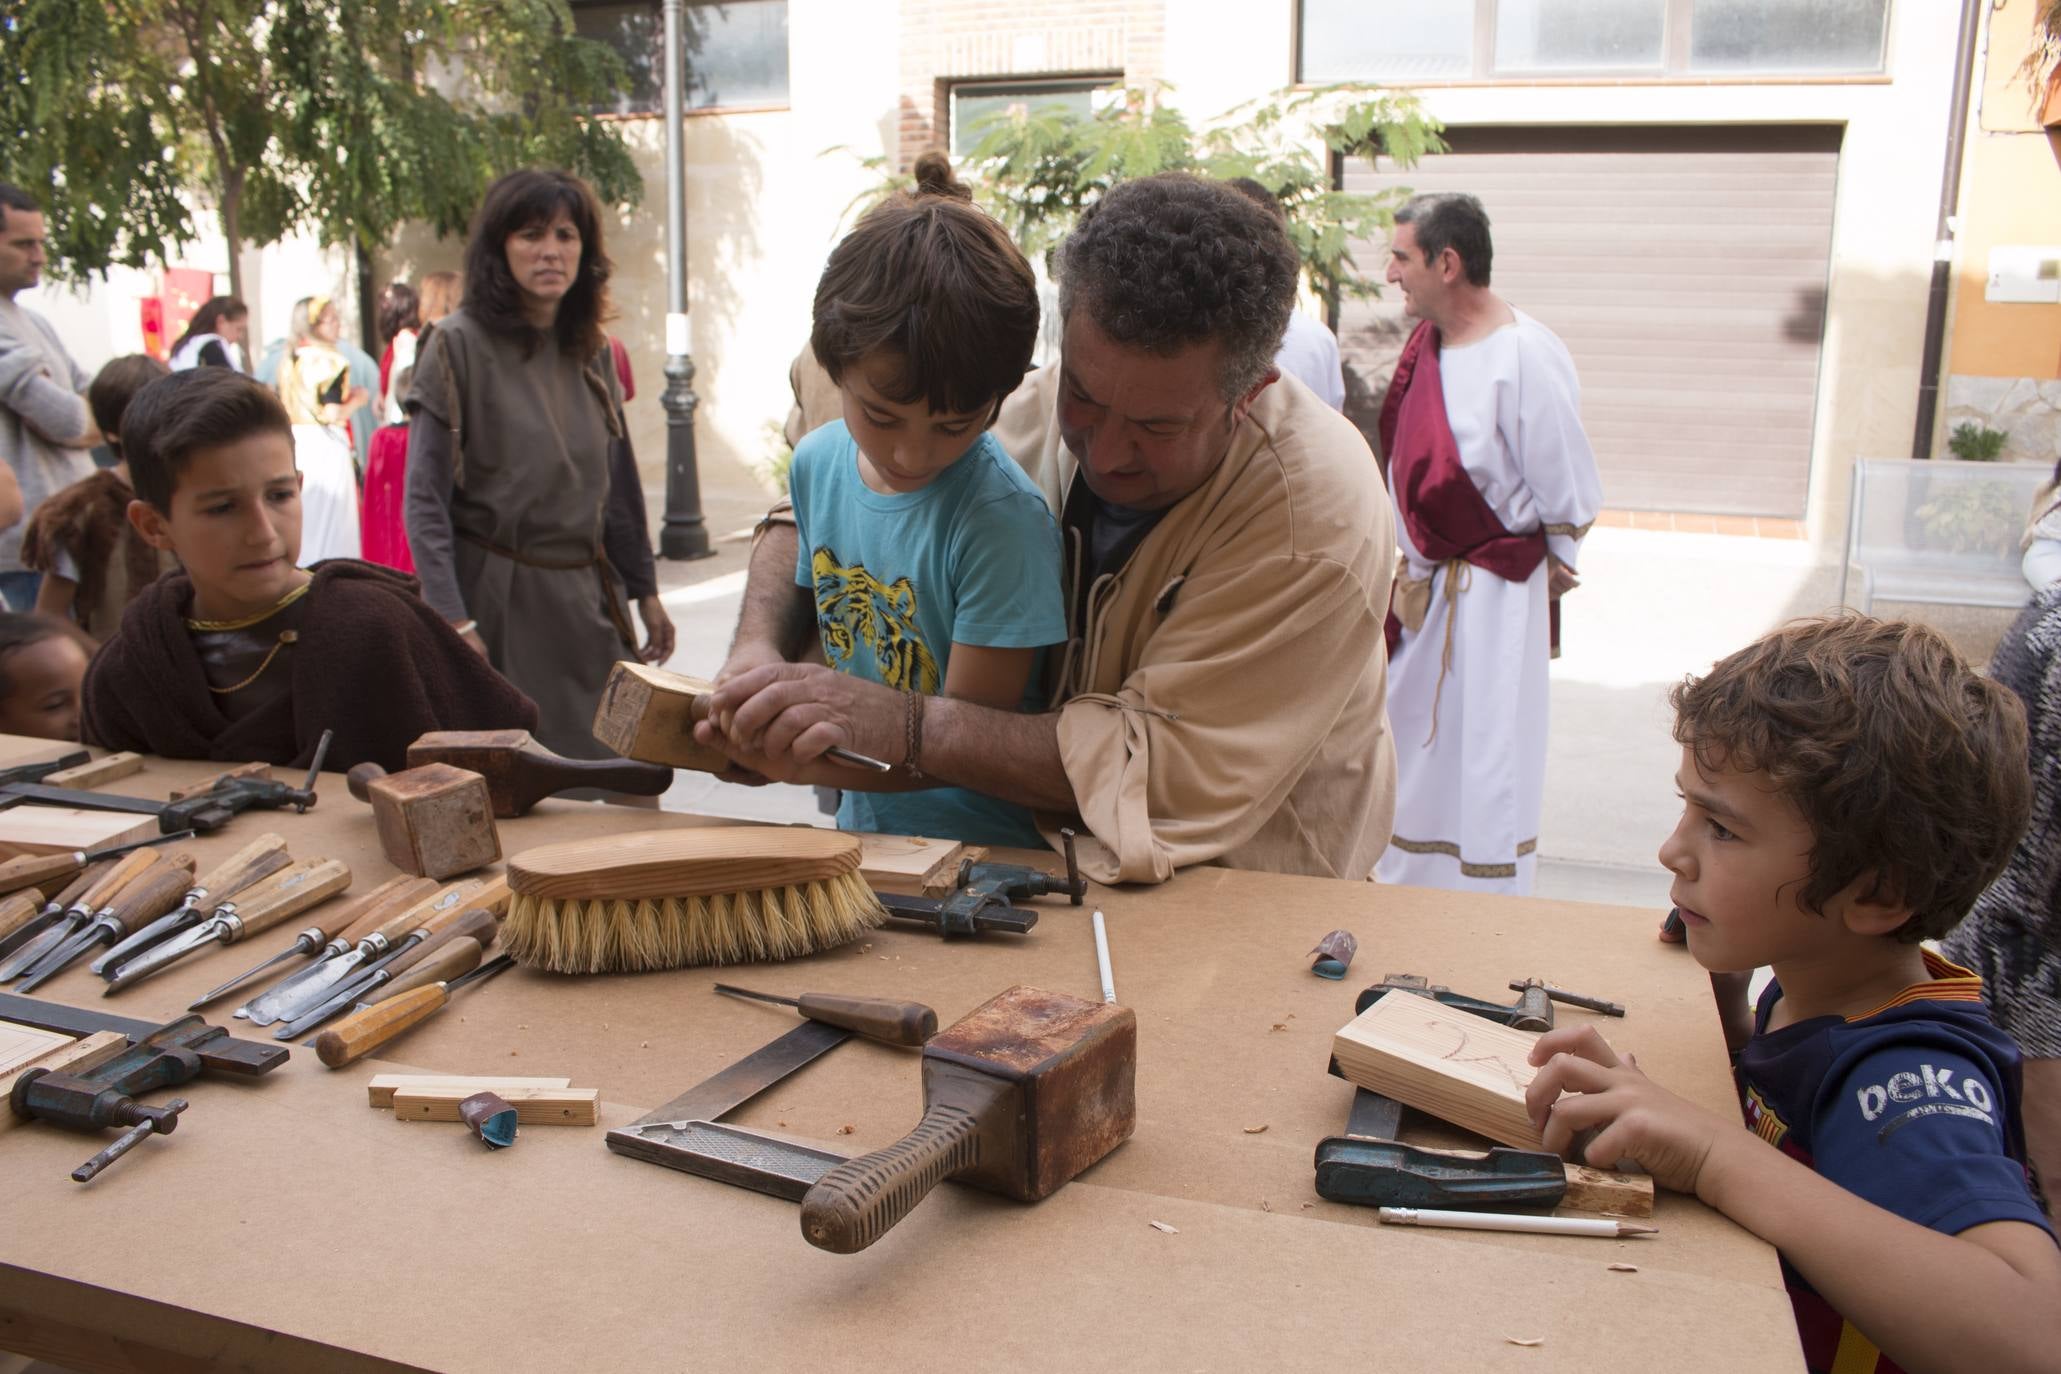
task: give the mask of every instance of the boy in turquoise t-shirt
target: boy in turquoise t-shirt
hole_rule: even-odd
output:
[[[816,293],[811,347],[843,395],[843,417],[810,434],[796,447],[789,485],[800,541],[795,583],[812,591],[825,658],[833,668],[904,691],[961,698],[1004,709],[1037,708],[1040,650],[1066,639],[1059,528],[1037,487],[985,429],[1028,369],[1038,321],[1037,289],[1030,267],[1000,225],[972,205],[941,155],[929,154],[917,164],[917,194],[896,196],[868,214],[833,251]],[[994,845],[1043,846],[1028,809],[960,788],[937,787],[911,791],[846,791],[837,816],[841,829],[930,836]]]

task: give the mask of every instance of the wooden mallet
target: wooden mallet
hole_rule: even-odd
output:
[[[406,873],[439,880],[473,870],[499,859],[502,851],[485,780],[475,772],[442,764],[429,764],[388,775],[377,763],[367,762],[353,767],[345,777],[352,796],[370,803],[381,847],[389,862]]]
[[[992,999],[923,1045],[924,1116],[903,1141],[834,1167],[810,1188],[801,1205],[801,1231],[812,1245],[838,1253],[852,1253],[869,1246],[907,1214],[940,1181],[949,1178],[1026,1202],[1048,1196],[1129,1138],[1135,1128],[1136,1018],[1130,1009],[1017,985]]]
[[[626,758],[578,759],[561,756],[538,743],[527,730],[445,731],[426,733],[409,746],[407,759],[411,768],[436,762],[470,770],[485,778],[496,818],[512,818],[526,814],[538,801],[574,788],[592,788],[639,796],[661,796],[672,784],[674,770],[661,764]]]

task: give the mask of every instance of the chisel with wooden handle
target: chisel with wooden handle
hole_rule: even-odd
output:
[[[293,942],[277,954],[220,985],[189,1005],[188,1011],[199,1010],[275,966],[297,956],[312,956],[318,959],[341,954],[399,910],[415,903],[437,887],[433,881],[400,875],[340,905],[297,934]]]
[[[938,1031],[936,1011],[921,1003],[830,994],[802,994],[797,998],[759,992],[717,982],[713,990],[727,995],[794,1007],[803,1017],[850,1030],[885,1044],[919,1047]]]
[[[285,840],[277,833],[266,833],[196,879],[177,909],[121,940],[91,965],[92,972],[111,978],[118,966],[145,949],[203,922],[203,906],[216,905],[290,865]]]
[[[411,932],[435,913],[461,911],[470,906],[506,907],[507,891],[505,877],[490,882],[468,878],[441,888],[393,916],[343,954],[301,972],[238,1009],[255,1027],[297,1018],[311,1008],[330,999],[335,988],[390,951]]]
[[[94,919],[30,970],[17,989],[23,994],[30,992],[100,944],[118,938],[130,928],[152,921],[176,906],[191,883],[190,854],[184,866],[168,854],[121,890],[109,905],[96,914]]]
[[[167,834],[161,834],[93,851],[75,851],[43,855],[25,855],[0,863],[0,893],[16,892],[31,887],[43,888],[47,885],[68,883],[83,869],[101,860],[114,858],[132,851],[192,837],[196,832],[185,830]]]
[[[492,912],[471,908],[462,911],[439,913],[419,927],[391,954],[382,959],[377,966],[338,990],[328,1000],[287,1022],[274,1032],[276,1039],[289,1039],[353,1007],[358,1002],[435,953],[446,942],[467,935],[487,944],[498,927]]]
[[[513,957],[503,954],[456,979],[420,987],[389,1000],[365,1007],[315,1038],[316,1055],[327,1067],[338,1068],[356,1061],[432,1015],[450,1002],[450,995],[461,987],[488,979],[512,966]]]
[[[358,1008],[379,1004],[401,994],[433,983],[450,981],[476,968],[485,957],[485,946],[480,938],[460,934],[431,949],[424,958],[398,977],[360,997],[355,1004]]]
[[[172,963],[211,943],[232,944],[286,921],[347,889],[353,877],[349,866],[339,859],[301,862],[267,880],[262,890],[241,902],[224,902],[204,923],[124,964],[102,994],[106,995],[148,977]]]
[[[112,866],[115,861],[111,859],[90,865],[79,873],[60,893],[43,904],[30,920],[0,937],[0,960],[4,960],[44,931],[62,916],[67,908],[82,897]],[[28,892],[17,895],[29,897]]]
[[[61,917],[32,941],[22,946],[0,971],[0,981],[6,981],[28,970],[61,945],[109,904],[121,889],[168,856],[160,851],[140,849],[116,859],[82,895],[66,907]],[[180,854],[188,873],[193,868],[191,854]]]

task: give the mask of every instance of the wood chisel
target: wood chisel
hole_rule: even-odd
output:
[[[281,1024],[274,1034],[277,1039],[291,1039],[334,1016],[346,1012],[365,996],[395,979],[435,951],[444,941],[464,935],[479,939],[483,945],[491,939],[497,923],[492,913],[474,907],[459,911],[440,912],[418,927],[394,952],[378,961],[377,965],[337,990],[329,999]]]
[[[120,891],[114,900],[73,936],[30,970],[17,989],[26,994],[99,945],[119,938],[131,928],[149,922],[176,906],[192,881],[192,855],[160,855],[160,861]]]
[[[370,961],[380,957],[429,917],[440,912],[464,909],[464,904],[484,886],[477,880],[464,880],[438,889],[387,918],[382,925],[344,952],[303,970],[250,1001],[233,1014],[247,1019],[255,1026],[266,1026],[330,999],[334,988]]]
[[[83,869],[101,860],[113,858],[140,849],[192,838],[196,832],[188,829],[169,834],[161,834],[91,851],[76,851],[39,855],[26,855],[0,863],[0,893],[9,893],[53,883],[69,882]]]
[[[465,986],[482,982],[506,970],[515,960],[504,954],[448,982],[431,982],[390,999],[361,1008],[315,1039],[316,1056],[330,1068],[342,1067],[384,1045],[447,1005],[451,994]]]
[[[287,867],[290,862],[284,838],[275,833],[265,833],[196,880],[176,910],[121,940],[91,965],[92,972],[112,978],[111,970],[139,952],[204,920],[201,908],[211,900],[217,905],[243,890]]]
[[[390,916],[436,890],[436,884],[430,880],[400,875],[317,918],[317,922],[302,930],[285,949],[202,995],[188,1006],[190,1011],[197,1011],[281,963],[299,956],[311,956],[317,960],[348,951],[357,941],[379,927]]]
[[[352,880],[351,868],[341,860],[304,861],[276,874],[242,900],[225,901],[202,923],[124,964],[102,992],[105,996],[142,980],[211,943],[233,944],[278,925],[346,890]]]
[[[3,961],[41,934],[62,917],[67,908],[80,899],[111,869],[115,860],[109,859],[88,865],[61,891],[24,920],[0,929],[0,961]],[[33,899],[23,892],[9,895],[8,901],[18,914],[20,901]]]
[[[803,994],[798,997],[779,996],[716,983],[713,991],[731,996],[794,1007],[805,1018],[842,1027],[887,1044],[918,1048],[938,1030],[936,1012],[925,1004],[827,994]]]
[[[93,883],[67,905],[59,916],[45,926],[34,939],[20,946],[0,969],[0,982],[16,977],[71,936],[118,893],[120,889],[154,864],[159,855],[155,850],[136,850],[111,862]]]

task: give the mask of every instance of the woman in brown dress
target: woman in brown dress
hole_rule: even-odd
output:
[[[591,735],[592,718],[612,663],[628,656],[661,663],[673,651],[674,628],[658,596],[644,505],[604,326],[611,265],[603,249],[599,205],[586,184],[563,172],[518,171],[494,183],[477,214],[466,252],[464,303],[424,338],[408,402],[407,527],[425,599],[540,707],[539,741],[567,756],[606,755]],[[627,608],[635,601],[645,640],[639,647]]]

